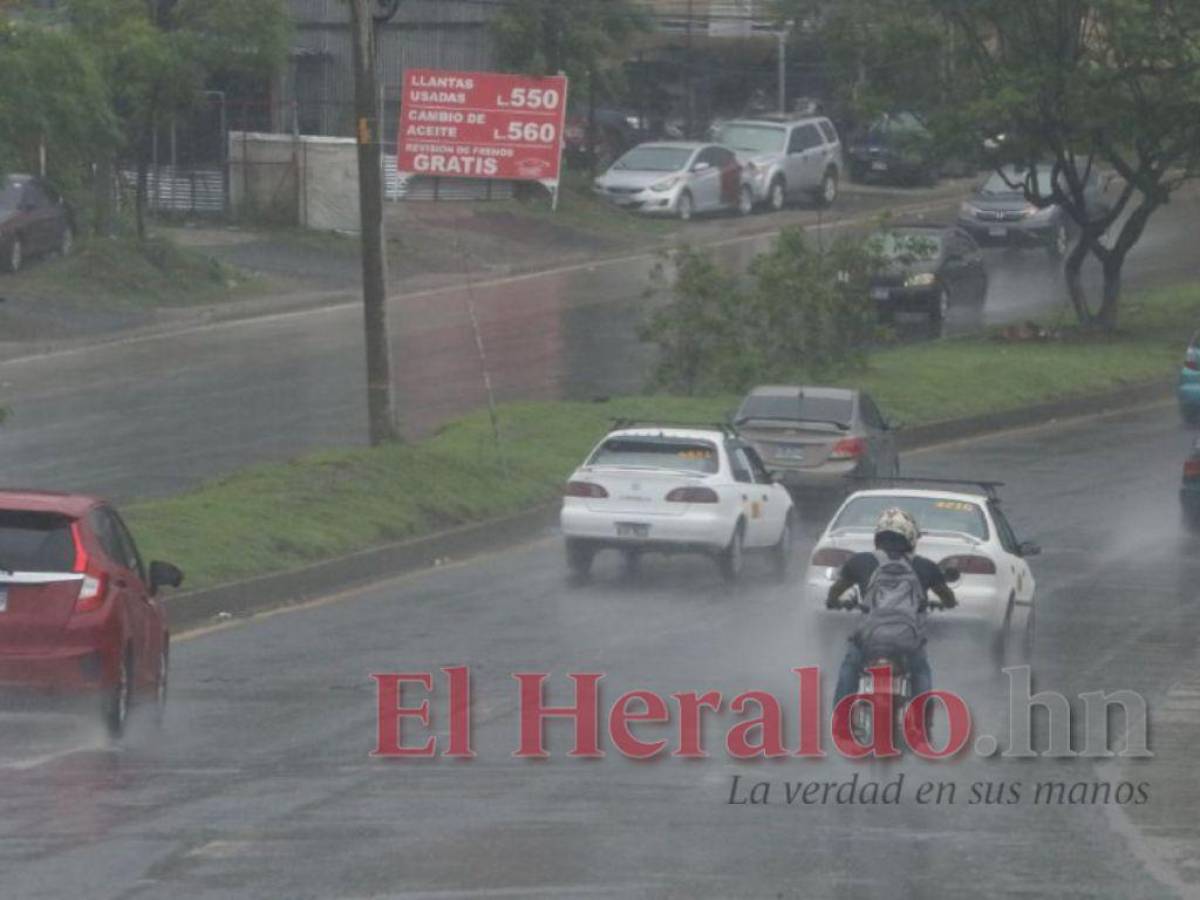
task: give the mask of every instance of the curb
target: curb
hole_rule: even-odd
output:
[[[454,560],[507,549],[548,533],[557,520],[559,506],[556,500],[510,516],[472,524],[314,564],[301,569],[266,575],[197,592],[176,594],[167,600],[167,609],[173,632],[180,633],[232,617],[246,617],[271,609],[295,605],[374,582],[436,567],[444,560]],[[1108,392],[1078,396],[1003,412],[931,424],[900,431],[897,442],[901,450],[913,450],[1019,428],[1128,409],[1166,398],[1175,381],[1157,380],[1135,384]]]

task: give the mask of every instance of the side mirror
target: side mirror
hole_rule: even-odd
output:
[[[946,582],[952,584],[958,582],[961,578],[961,572],[956,568],[952,566],[943,569],[943,572]]]
[[[1018,548],[1018,552],[1021,557],[1031,557],[1040,555],[1042,551],[1040,545],[1034,542],[1022,542]]]
[[[151,561],[149,569],[149,576],[151,593],[156,595],[161,587],[179,588],[182,584],[184,579],[184,572],[171,563],[160,561]]]

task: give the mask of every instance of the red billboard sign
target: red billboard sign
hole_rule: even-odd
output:
[[[562,76],[543,77],[421,69],[406,70],[398,139],[398,170],[403,174],[536,181],[552,186],[558,184],[567,94],[567,79]]]

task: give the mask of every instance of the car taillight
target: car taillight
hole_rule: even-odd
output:
[[[848,550],[827,547],[818,549],[813,557],[811,565],[818,567],[841,567],[852,557],[853,553]]]
[[[1195,479],[1200,479],[1200,458],[1193,458],[1185,461],[1183,469],[1183,477],[1188,480]]]
[[[719,503],[719,496],[715,491],[706,487],[681,487],[671,490],[666,496],[666,501],[670,502],[693,503]]]
[[[857,459],[866,454],[866,441],[860,437],[853,437],[840,440],[834,445],[829,458],[835,460]]]
[[[995,564],[990,558],[978,555],[961,555],[947,558],[941,561],[941,568],[956,568],[961,574],[978,575],[992,575],[996,574]]]
[[[1200,371],[1200,355],[1189,353],[1185,359],[1184,366],[1187,369],[1195,371]]]
[[[607,498],[609,495],[606,489],[602,486],[594,483],[581,481],[570,481],[567,485],[564,494],[569,497],[579,497],[597,499]]]
[[[71,529],[75,547],[75,560],[74,571],[83,575],[79,593],[74,606],[74,613],[85,613],[95,611],[103,605],[107,594],[108,578],[106,574],[94,568],[84,546],[78,522],[72,524]]]

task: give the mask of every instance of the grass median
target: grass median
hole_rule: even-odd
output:
[[[432,438],[410,444],[315,453],[290,462],[253,466],[185,494],[131,505],[126,514],[147,555],[172,560],[185,568],[191,590],[289,569],[458,525],[517,512],[558,497],[564,479],[616,416],[687,421],[716,421],[738,401],[734,394],[705,397],[644,396],[616,398],[603,403],[551,402],[501,406],[502,456],[496,446],[484,411],[452,422]],[[867,370],[838,382],[870,390],[890,417],[910,426],[1004,411],[1172,376],[1179,364],[1187,338],[1200,324],[1199,285],[1159,290],[1127,301],[1121,333],[1107,337],[1065,335],[1060,339],[1012,342],[987,335],[892,348],[873,353]]]

